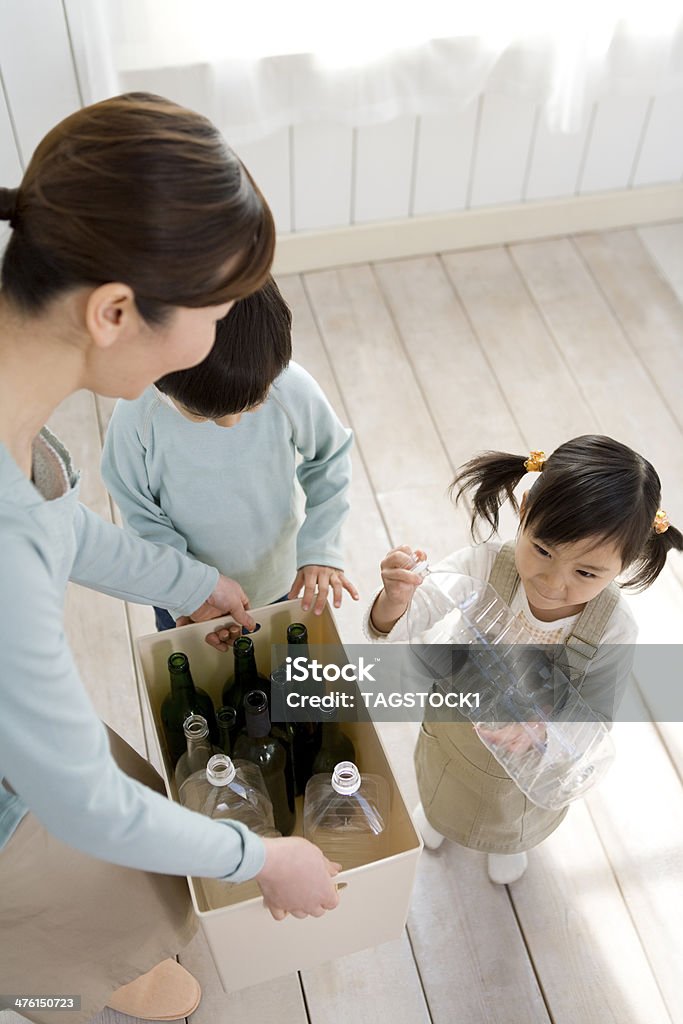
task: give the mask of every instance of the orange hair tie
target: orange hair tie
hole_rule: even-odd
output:
[[[524,461],[524,466],[527,472],[541,472],[543,468],[546,458],[545,452],[541,450],[532,450],[528,459]]]
[[[659,509],[654,516],[653,527],[657,534],[661,534],[667,531],[670,525],[669,519],[667,513],[663,509]]]

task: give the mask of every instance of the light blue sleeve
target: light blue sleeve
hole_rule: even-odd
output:
[[[342,526],[349,509],[348,490],[351,480],[351,448],[353,441],[352,431],[342,425],[317,382],[297,364],[290,364],[286,384],[281,393],[275,385],[271,396],[281,403],[292,424],[294,444],[303,458],[296,472],[305,495],[305,519],[297,536],[297,568],[310,564],[326,565],[343,569],[345,562],[341,536]]]
[[[110,753],[107,735],[83,686],[64,635],[62,600],[29,529],[16,520],[9,524],[13,543],[0,546],[0,646],[4,666],[0,678],[0,771],[27,806],[54,836],[90,855],[128,867],[180,875],[188,874],[239,881],[255,876],[262,868],[266,854],[261,839],[238,824],[213,821],[177,805],[121,772]]]
[[[216,569],[199,562],[166,545],[141,539],[104,520],[83,505],[78,505],[74,521],[74,527],[77,551],[70,574],[71,581],[134,603],[155,605],[173,610],[175,617],[191,614],[199,608],[215,588],[219,575]]]
[[[151,490],[146,464],[147,434],[150,428],[149,419],[151,412],[149,405],[145,406],[144,397],[134,402],[119,400],[116,405],[105,436],[101,465],[101,473],[107,489],[118,505],[126,527],[138,536],[158,544],[169,545],[184,554],[188,551],[185,538],[176,531],[171,520],[160,506]]]

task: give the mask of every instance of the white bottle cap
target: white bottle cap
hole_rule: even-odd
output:
[[[361,782],[361,777],[358,769],[355,764],[349,761],[344,761],[337,764],[332,775],[331,783],[332,787],[337,793],[349,795],[354,793],[360,788]]]
[[[217,787],[223,787],[228,785],[235,778],[236,770],[230,757],[224,754],[216,754],[209,759],[206,769],[206,777],[208,782]]]

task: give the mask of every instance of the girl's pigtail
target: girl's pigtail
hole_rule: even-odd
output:
[[[527,472],[525,463],[529,456],[487,451],[464,464],[459,470],[450,488],[451,498],[455,492],[456,504],[463,495],[472,492],[472,505],[471,532],[475,538],[475,526],[478,519],[484,519],[491,527],[491,535],[497,531],[499,519],[499,509],[506,500],[510,500],[516,513],[520,509],[513,490]]]
[[[671,550],[683,551],[683,534],[673,525],[669,524],[664,532],[657,532],[654,528],[650,533],[641,557],[636,562],[636,573],[621,585],[633,591],[642,591],[648,588],[657,578],[666,564],[667,556]]]

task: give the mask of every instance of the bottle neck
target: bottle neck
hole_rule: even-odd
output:
[[[297,647],[296,656],[303,656],[308,657],[308,634],[307,629],[303,624],[296,623],[288,625],[287,634],[287,645]]]
[[[196,692],[187,657],[182,654],[173,654],[169,659],[168,664],[171,687],[173,697],[179,697],[186,694],[191,695]]]
[[[254,739],[264,739],[270,734],[271,726],[267,697],[263,691],[255,690],[247,694],[244,701],[247,734]]]
[[[221,751],[226,755],[230,755],[232,750],[231,731],[235,729],[237,718],[237,713],[235,709],[227,705],[220,708],[217,713],[217,720],[219,735],[219,746]]]
[[[254,683],[258,677],[258,674],[253,643],[249,638],[243,637],[235,641],[233,648],[234,658],[234,669],[235,681],[243,684]]]

